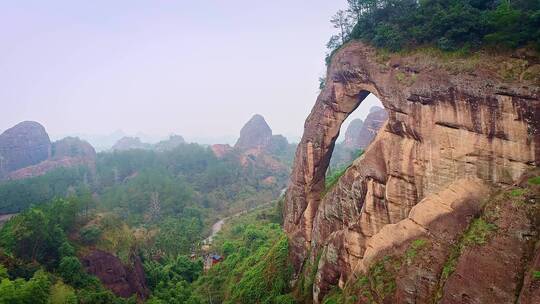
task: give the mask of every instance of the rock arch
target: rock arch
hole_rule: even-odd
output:
[[[352,42],[341,48],[334,56],[328,70],[326,84],[305,123],[303,137],[298,147],[284,206],[284,226],[290,240],[290,258],[298,276],[307,260],[314,264],[320,250],[332,251],[331,260],[321,260],[318,265],[318,280],[314,287],[315,301],[323,297],[329,286],[344,282],[361,260],[370,237],[388,224],[395,223],[407,217],[411,208],[427,195],[441,190],[462,177],[476,177],[490,183],[505,184],[512,183],[529,167],[538,165],[540,150],[539,122],[540,118],[540,89],[537,85],[503,81],[490,71],[456,72],[443,67],[434,60],[430,61],[416,55],[388,58],[381,58],[376,50],[359,42]],[[369,93],[376,95],[389,113],[388,120],[364,155],[355,161],[332,190],[323,197],[325,173],[342,123],[358,106]]]

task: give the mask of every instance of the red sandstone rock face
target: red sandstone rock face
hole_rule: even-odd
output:
[[[88,273],[97,276],[106,288],[110,289],[112,292],[121,297],[127,298],[135,294],[141,299],[146,299],[149,295],[149,291],[146,284],[146,280],[141,261],[138,257],[132,256],[132,267],[124,266],[119,258],[109,253],[99,250],[95,250],[88,255],[82,258],[82,263]]]
[[[230,145],[226,144],[215,144],[210,147],[212,150],[212,151],[217,158],[222,158],[233,151],[233,149]]]
[[[535,275],[535,271],[540,271],[540,248],[538,248],[534,257],[529,267],[529,270],[525,272],[523,284],[519,298],[518,303],[523,304],[529,304],[540,303],[540,279]]]
[[[344,146],[350,149],[359,149],[360,147],[359,143],[358,142],[360,138],[360,133],[362,129],[364,122],[360,119],[356,119],[352,121],[351,121],[345,133]]]
[[[18,124],[0,135],[0,179],[23,179],[42,175],[52,170],[63,167],[86,166],[93,170],[95,169],[96,152],[90,144],[77,138],[69,137],[62,139],[51,144],[49,137],[43,126],[36,122],[27,121]]]
[[[262,116],[258,114],[256,114],[244,125],[240,132],[240,136],[238,140],[235,145],[235,149],[244,150],[258,148],[264,148],[271,143],[272,135],[272,131]]]
[[[51,157],[35,165],[25,167],[10,173],[7,176],[8,179],[14,180],[34,177],[46,174],[48,172],[60,168],[69,168],[79,166],[84,166],[89,168],[93,173],[95,169],[96,157],[96,153],[93,147],[85,141],[72,137],[66,137],[67,138],[54,142],[51,149]]]
[[[290,239],[291,262],[300,276],[306,260],[331,251],[330,259],[323,260],[317,265],[321,278],[320,283],[314,287],[314,301],[319,301],[332,285],[346,282],[358,265],[370,266],[365,255],[372,238],[388,225],[397,223],[407,218],[413,207],[424,198],[448,188],[450,184],[462,178],[475,177],[489,184],[502,185],[512,184],[526,171],[540,162],[540,89],[537,84],[524,81],[504,81],[488,69],[479,69],[474,73],[450,71],[439,67],[435,59],[426,61],[425,55],[393,58],[386,62],[378,62],[375,49],[358,42],[351,42],[340,49],[334,56],[327,75],[327,82],[305,124],[304,135],[298,147],[284,206],[285,229]],[[323,196],[325,174],[341,124],[369,93],[376,94],[388,111],[388,120],[363,156],[356,160],[332,189]],[[455,223],[466,223],[468,219],[457,216]],[[331,269],[325,276],[325,269]]]
[[[228,158],[239,162],[242,167],[249,172],[253,169],[261,173],[266,171],[267,176],[262,175],[261,184],[266,185],[272,184],[278,181],[281,183],[285,180],[288,173],[288,167],[284,162],[291,147],[286,138],[281,135],[272,135],[272,131],[264,119],[261,115],[255,114],[241,129],[240,136],[234,148],[226,144],[215,144],[210,147],[217,158]]]
[[[0,178],[10,172],[29,166],[34,165],[49,158],[51,151],[51,145],[49,137],[43,126],[36,122],[28,121],[20,123],[4,132],[0,136]]]
[[[348,127],[345,134],[345,138],[343,143],[344,147],[355,150],[361,149],[363,150],[368,147],[375,137],[379,130],[384,124],[388,117],[386,110],[377,106],[370,108],[370,112],[364,121],[357,119],[353,120]]]
[[[61,140],[54,142],[51,149],[52,155],[51,154],[52,159],[60,159],[68,157],[78,157],[85,158],[91,160],[95,160],[96,156],[96,152],[94,148],[87,142],[76,137],[66,137]]]
[[[372,107],[369,114],[364,122],[361,130],[360,130],[356,144],[358,148],[362,149],[366,149],[373,140],[378,132],[382,127],[386,121],[388,117],[387,111],[382,108],[376,107]]]

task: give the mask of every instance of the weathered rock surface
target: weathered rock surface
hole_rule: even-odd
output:
[[[361,131],[364,123],[361,119],[357,118],[350,122],[350,123],[345,133],[345,138],[343,144],[346,147],[352,149],[356,149],[360,148],[358,141],[359,141]]]
[[[520,303],[527,303],[531,299],[539,296],[538,281],[534,287],[533,273],[529,269],[534,270],[538,259],[532,255],[535,249],[535,244],[539,239],[540,225],[540,191],[531,190],[526,194],[521,195],[511,194],[516,192],[509,191],[491,199],[483,214],[483,220],[493,226],[492,233],[485,237],[485,243],[467,247],[462,253],[456,263],[455,269],[445,282],[440,303],[514,303],[521,290],[522,295]]]
[[[234,151],[233,147],[227,144],[215,144],[210,147],[212,151],[217,158],[222,158],[231,153]]]
[[[371,107],[370,112],[366,118],[358,135],[357,140],[355,143],[355,147],[358,149],[363,149],[367,148],[374,139],[379,130],[383,126],[387,119],[388,115],[385,109],[378,107]]]
[[[240,150],[257,149],[262,149],[267,147],[271,143],[272,137],[272,131],[266,122],[263,116],[256,114],[243,126],[240,132],[240,136],[235,145],[235,148]]]
[[[318,272],[333,268],[332,274],[320,276],[326,281],[313,287],[316,302],[322,298],[329,288],[349,279],[358,265],[365,265],[357,270],[369,268],[369,260],[364,261],[371,239],[389,224],[395,224],[409,217],[413,207],[423,199],[448,188],[453,182],[465,178],[476,178],[497,186],[512,184],[527,170],[538,165],[540,161],[540,89],[538,84],[521,80],[504,80],[488,67],[478,68],[474,73],[444,68],[435,60],[426,60],[425,55],[397,56],[381,63],[374,49],[359,42],[351,42],[343,47],[334,55],[327,74],[327,82],[305,124],[304,135],[297,149],[295,162],[285,201],[285,229],[290,239],[291,260],[297,274],[301,276],[304,263],[333,248],[332,261],[339,261],[337,269],[322,260],[318,265]],[[325,175],[341,124],[369,93],[373,93],[381,100],[388,114],[388,119],[364,154],[350,166],[336,185],[323,196]],[[429,210],[425,210],[427,216],[431,214]]]
[[[520,294],[518,303],[523,304],[529,304],[540,303],[540,279],[536,273],[540,270],[540,248],[538,248],[530,266],[529,271],[526,271],[524,277],[523,286]]]
[[[537,303],[540,285],[534,275],[539,266],[537,243],[540,239],[540,186],[528,185],[519,188],[511,186],[489,195],[488,188],[483,182],[476,178],[458,180],[439,193],[430,195],[413,207],[407,219],[385,226],[376,234],[369,239],[361,261],[352,272],[352,276],[345,281],[340,281],[345,297],[338,299],[338,303],[454,303]],[[326,246],[319,263],[326,266],[318,271],[315,292],[326,292],[321,287],[330,287],[317,279],[338,275],[343,272],[340,267],[329,268],[339,254],[326,254],[336,250],[331,246]],[[330,276],[325,276],[320,270],[327,270]]]
[[[353,120],[349,125],[345,133],[345,138],[343,144],[345,148],[356,150],[361,149],[365,149],[372,142],[379,130],[384,124],[388,117],[386,110],[380,107],[375,106],[371,107],[370,111],[365,120],[357,119]]]
[[[51,153],[52,151],[51,159],[60,159],[68,157],[77,157],[95,160],[96,156],[96,152],[92,146],[87,142],[76,137],[67,137],[53,143]]]
[[[20,123],[4,132],[0,136],[0,178],[13,171],[29,166],[34,165],[49,158],[51,151],[51,143],[48,135],[43,126],[36,122],[28,121]]]
[[[0,179],[20,179],[33,177],[42,175],[52,170],[63,167],[71,167],[83,165],[88,166],[91,170],[95,169],[96,152],[90,144],[75,137],[68,137],[51,144],[49,137],[43,126],[36,122],[26,121],[18,124],[0,135]]]
[[[322,300],[322,296],[327,294],[335,283],[326,279],[336,277],[339,285],[343,287],[350,277],[356,278],[355,274],[368,273],[370,265],[388,255],[403,256],[412,241],[420,239],[428,239],[437,249],[432,251],[430,267],[423,271],[409,272],[413,274],[422,273],[422,278],[408,278],[409,271],[404,271],[397,278],[398,291],[414,289],[415,293],[411,295],[399,291],[400,304],[415,300],[419,303],[426,303],[436,288],[438,282],[437,277],[443,266],[451,244],[456,241],[468,226],[470,221],[480,213],[482,206],[482,201],[489,193],[489,189],[481,180],[465,178],[452,183],[446,190],[428,196],[412,208],[407,218],[394,224],[388,224],[370,238],[367,239],[353,231],[345,231],[339,230],[330,235],[328,245],[324,248],[322,256],[319,262],[316,280],[314,287],[314,298],[316,302]],[[348,256],[339,253],[342,251],[349,252]],[[335,246],[340,246],[342,250],[337,250]],[[329,255],[332,250],[336,253]]]
[[[7,178],[12,180],[28,178],[39,176],[58,168],[69,168],[79,166],[84,166],[89,168],[92,172],[95,170],[96,158],[96,153],[93,147],[87,142],[75,137],[66,137],[64,139],[54,142],[51,149],[51,156],[47,159],[37,164],[19,169],[8,174]]]
[[[107,252],[99,250],[94,250],[88,255],[82,258],[82,263],[88,273],[99,278],[103,285],[117,295],[121,297],[127,298],[135,294],[141,299],[146,299],[149,295],[149,291],[146,282],[144,270],[141,262],[139,258],[135,256],[131,257],[133,266],[129,267],[123,264],[119,258]]]
[[[240,132],[240,136],[233,148],[228,145],[218,144],[212,145],[211,149],[218,158],[228,157],[237,159],[244,168],[253,167],[265,168],[274,173],[281,174],[288,172],[288,168],[284,162],[290,155],[291,145],[283,135],[273,135],[271,129],[262,115],[256,114],[244,125]]]

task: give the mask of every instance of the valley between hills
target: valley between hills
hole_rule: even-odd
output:
[[[71,136],[52,142],[44,124],[23,119],[0,134],[0,303],[85,304],[117,303],[180,304],[345,304],[440,303],[445,304],[540,303],[540,25],[539,1],[466,1],[351,0],[330,19],[337,32],[327,43],[326,74],[320,78],[319,93],[305,121],[302,138],[293,144],[284,136],[273,132],[263,115],[255,114],[239,129],[236,144],[216,143],[208,145],[186,141],[180,134],[151,144],[135,136],[125,136],[100,153],[85,139]],[[350,120],[369,97],[381,102],[367,111],[364,119]]]

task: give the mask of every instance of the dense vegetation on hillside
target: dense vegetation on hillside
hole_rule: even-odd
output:
[[[67,199],[59,199],[28,209],[6,223],[0,231],[0,303],[135,303],[135,297],[124,299],[117,297],[103,287],[97,278],[86,274],[78,256],[96,248],[112,252],[127,263],[129,254],[137,249],[142,258],[151,295],[147,302],[152,304],[165,303],[294,303],[288,284],[292,272],[288,263],[288,241],[280,226],[281,204],[232,219],[223,232],[218,235],[211,248],[203,249],[221,254],[225,260],[204,273],[201,248],[193,248],[201,234],[201,224],[194,225],[192,218],[185,216],[174,218],[170,217],[160,223],[158,237],[149,237],[149,231],[141,232],[140,226],[137,233],[115,214],[94,214],[87,212],[84,196],[72,196]],[[190,257],[190,252],[198,252],[195,258]]]
[[[289,290],[288,283],[290,279],[291,271],[287,262],[288,252],[288,243],[280,225],[276,223],[277,217],[267,209],[233,219],[232,223],[228,224],[223,233],[219,234],[212,248],[224,257],[223,261],[213,267],[207,272],[203,272],[202,263],[200,259],[193,260],[186,256],[180,256],[165,263],[161,263],[149,260],[144,264],[154,293],[147,303],[157,304],[174,303],[188,303],[192,304],[213,303],[294,303],[292,297],[288,294]]]
[[[184,144],[173,150],[160,152],[144,150],[134,150],[119,152],[98,154],[97,169],[95,175],[85,168],[59,169],[35,178],[0,183],[0,213],[11,213],[26,209],[31,204],[39,204],[55,198],[83,191],[90,191],[99,195],[98,199],[100,208],[113,210],[124,218],[128,218],[131,223],[147,221],[158,218],[163,214],[179,214],[187,207],[194,206],[211,210],[223,211],[232,207],[239,209],[273,197],[286,180],[287,172],[274,172],[261,166],[257,167],[250,165],[245,168],[240,165],[238,160],[232,156],[218,159],[210,149],[196,144]],[[278,186],[261,183],[262,178],[276,174]],[[150,202],[154,202],[152,210]]]
[[[76,256],[76,244],[67,236],[76,229],[83,218],[84,205],[78,197],[73,196],[68,199],[58,199],[38,207],[31,208],[10,220],[0,231],[0,303],[54,303],[135,303],[135,298],[126,300],[117,297],[103,287],[98,279],[87,274]]]
[[[90,175],[88,169],[83,167],[75,168],[60,168],[45,175],[29,179],[18,180],[0,183],[0,213],[15,213],[28,208],[30,204],[39,204],[47,202],[56,197],[63,197],[76,191],[76,189],[83,189]]]
[[[488,46],[514,48],[530,44],[540,50],[540,1],[535,0],[379,0],[348,0],[348,6],[347,10],[338,11],[331,21],[340,33],[332,36],[328,44],[329,49],[334,50],[350,39],[359,39],[367,41],[375,46],[388,49],[392,51],[424,45],[435,46],[446,51],[451,51],[462,48],[476,48],[482,46]]]
[[[216,299],[235,299],[253,296],[244,294],[259,283],[261,273],[251,272],[252,262],[257,259],[259,271],[265,271],[270,266],[286,267],[287,242],[278,224],[280,216],[257,212],[260,218],[248,217],[227,234],[228,242],[220,241],[210,250],[224,255],[223,270],[245,271],[245,278],[239,282],[227,272],[213,271],[203,274],[203,258],[208,252],[201,252],[201,243],[215,219],[269,202],[279,194],[286,179],[287,173],[260,166],[255,162],[242,164],[237,155],[233,154],[218,159],[210,149],[196,144],[184,144],[175,149],[167,151],[134,150],[99,154],[95,171],[84,168],[59,169],[39,177],[0,183],[0,213],[21,212],[5,223],[0,231],[0,303],[114,303],[135,302],[135,298],[121,299],[105,288],[98,278],[87,274],[80,261],[85,256],[98,250],[114,254],[126,267],[134,267],[132,258],[135,254],[142,261],[151,295],[148,303],[207,303],[206,294],[201,294],[207,281],[215,282]],[[280,287],[267,294],[265,288],[259,287],[260,297],[270,301],[286,290],[286,272],[279,269],[271,279],[282,279]],[[262,181],[270,175],[277,181],[269,184]],[[225,283],[226,279],[230,290],[223,294]],[[258,261],[268,254],[266,262]],[[232,290],[239,283],[243,288]],[[233,253],[232,247],[241,251]],[[286,157],[277,153],[276,157]]]

